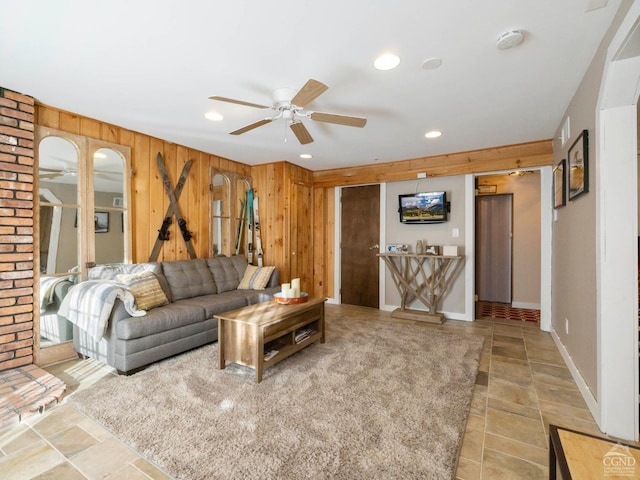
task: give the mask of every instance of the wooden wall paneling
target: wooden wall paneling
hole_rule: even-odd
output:
[[[59,124],[59,111],[55,109],[45,107],[36,103],[35,108],[35,124],[56,129],[60,129]]]
[[[417,178],[417,173],[426,172],[428,177],[461,175],[465,174],[542,166],[553,164],[553,153],[551,140],[542,141],[443,155],[354,167],[324,170],[313,172],[314,186],[328,187],[408,180]]]
[[[87,136],[92,138],[101,139],[101,125],[98,121],[84,117],[80,118],[80,135]]]
[[[210,182],[208,154],[191,150],[194,163],[192,167],[198,181],[196,194],[198,202],[198,206],[197,210],[193,215],[193,232],[198,238],[196,252],[199,258],[208,258],[210,251],[209,245],[211,241],[210,228],[209,186]]]
[[[174,215],[170,229],[171,233],[169,240],[165,244],[163,255],[163,260],[182,259],[188,258],[186,251],[177,222]],[[177,157],[178,145],[164,141],[163,144],[163,156],[171,185],[175,185],[179,174],[176,173]],[[161,192],[163,203],[162,212],[165,213],[170,203],[162,182],[162,178],[158,174],[158,187]],[[182,197],[178,203],[182,209],[188,194],[188,190],[191,184],[191,173],[183,190]],[[156,163],[153,162],[154,170],[158,170]]]
[[[193,234],[191,242],[198,258],[202,257],[198,254],[197,215],[198,201],[197,199],[199,178],[197,174],[197,168],[193,163],[179,201],[180,211],[186,222],[187,229]],[[176,161],[173,167],[173,172],[170,172],[172,190],[174,191],[180,175],[184,166],[192,156],[192,151],[185,146],[176,145]],[[182,258],[190,258],[186,246],[182,233],[174,217],[176,224],[176,239],[178,251],[180,256],[187,255]]]
[[[131,139],[132,131],[125,129],[121,129],[117,127],[105,123],[101,123],[100,128],[100,135],[101,139],[110,142],[120,144],[124,144],[127,138]]]
[[[327,236],[326,228],[327,224],[325,193],[326,189],[320,188],[314,188],[313,192],[313,285],[309,291],[310,295],[317,297],[326,297],[325,288],[326,281],[325,254],[325,240]]]
[[[324,206],[326,211],[326,224],[324,250],[325,274],[325,284],[324,295],[332,298],[335,290],[335,270],[334,266],[335,258],[335,231],[336,227],[335,220],[336,216],[335,205],[335,188],[326,188],[324,198],[325,202]]]
[[[163,149],[163,143],[160,139],[151,138],[149,142],[149,151],[147,156],[141,160],[141,175],[147,176],[149,204],[146,211],[140,209],[136,212],[136,216],[140,215],[144,215],[149,219],[150,225],[150,229],[146,232],[140,232],[148,237],[147,242],[148,245],[144,253],[144,258],[148,259],[156,239],[166,211],[165,196],[161,178],[156,163],[156,157],[158,152],[162,153],[164,158],[166,158]],[[166,258],[172,258],[167,254],[170,250],[170,240],[163,242],[162,247],[158,256],[157,260],[161,261]],[[169,238],[175,236],[174,223],[169,228]],[[136,229],[141,228],[137,224]]]
[[[60,115],[59,121],[60,129],[67,132],[76,134],[80,134],[80,117],[74,114],[67,112],[62,111],[58,114]]]
[[[132,167],[133,175],[131,184],[132,188],[130,196],[132,200],[129,210],[131,218],[133,250],[132,248],[133,262],[144,262],[148,260],[158,232],[155,230],[160,227],[155,225],[150,217],[151,203],[149,166],[150,150],[150,137],[140,134],[135,134],[132,150]]]
[[[289,281],[289,266],[288,257],[285,253],[289,247],[285,242],[285,209],[284,166],[282,162],[274,163],[258,165],[251,168],[250,176],[252,177],[253,187],[259,199],[260,211],[261,236],[264,255],[263,260],[265,265],[274,265],[279,269],[281,282]]]

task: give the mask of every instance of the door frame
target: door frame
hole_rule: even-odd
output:
[[[334,245],[339,246],[341,242],[342,223],[341,204],[341,194],[343,188],[373,185],[379,185],[380,191],[379,195],[380,209],[379,241],[380,249],[380,253],[382,253],[382,247],[386,242],[384,233],[386,229],[386,213],[385,211],[386,185],[385,181],[380,183],[371,183],[343,186],[335,187],[334,203],[335,221],[336,227],[334,231]],[[384,294],[386,286],[384,271],[384,266],[381,261],[378,266],[379,270],[379,282],[378,286],[379,298],[379,305],[382,306],[384,302]],[[341,248],[335,248],[334,263],[334,278],[341,279],[341,259],[342,253]],[[340,282],[334,282],[334,288],[333,297],[327,299],[327,303],[336,304],[341,304],[340,288],[341,288]]]

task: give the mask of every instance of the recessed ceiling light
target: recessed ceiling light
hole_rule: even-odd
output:
[[[440,137],[442,134],[442,132],[437,130],[434,130],[427,132],[425,135],[426,138],[432,139]]]
[[[214,111],[210,111],[212,112],[207,112],[205,115],[206,118],[212,121],[219,121],[223,120],[224,117],[220,114]]]
[[[399,56],[392,54],[382,54],[374,60],[373,64],[376,69],[381,70],[390,70],[398,66],[400,62]]]
[[[300,158],[305,159],[309,159],[313,158],[311,154],[302,154],[301,153]]]
[[[442,59],[438,58],[430,58],[426,60],[422,63],[422,68],[426,70],[432,70],[437,68],[441,66],[442,64]]]

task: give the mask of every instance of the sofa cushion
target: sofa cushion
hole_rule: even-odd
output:
[[[275,268],[274,266],[262,267],[247,265],[244,275],[238,287],[239,290],[264,290],[268,283]]]
[[[250,304],[248,297],[248,291],[231,290],[232,291],[180,300],[176,305],[185,305],[196,306],[204,309],[206,313],[206,317],[210,318],[220,313],[225,312],[246,306]]]
[[[132,292],[135,298],[137,308],[141,310],[146,310],[165,305],[169,302],[161,287],[155,274],[149,270],[144,272],[131,274],[121,274],[117,275],[117,280]]]
[[[195,305],[182,305],[174,303],[148,311],[146,316],[136,317],[131,317],[118,321],[116,325],[116,334],[117,338],[126,340],[131,339],[138,338],[182,327],[191,324],[204,321],[206,320],[205,310]]]
[[[247,259],[243,256],[234,256],[230,257],[218,256],[206,260],[209,268],[213,275],[218,293],[226,292],[237,289],[243,274],[247,266]]]
[[[166,262],[162,262],[162,268],[170,289],[173,302],[186,298],[217,293],[216,285],[212,274],[208,267],[206,259],[193,259],[189,260],[183,260]]]

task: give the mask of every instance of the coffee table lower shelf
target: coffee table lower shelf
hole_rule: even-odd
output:
[[[324,299],[314,298],[303,304],[287,305],[265,302],[216,315],[218,326],[219,369],[224,369],[228,361],[255,369],[255,381],[261,383],[264,369],[276,364],[313,343],[325,341],[324,316]],[[296,337],[304,329],[310,329],[313,333],[296,343]],[[269,360],[265,360],[265,354],[271,350],[278,350]]]

